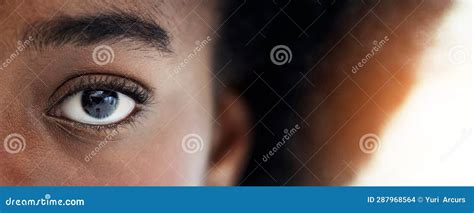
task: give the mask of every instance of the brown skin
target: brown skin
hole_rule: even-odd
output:
[[[125,1],[96,2],[92,1],[60,1],[13,3],[1,2],[0,20],[3,29],[0,35],[0,60],[5,61],[15,49],[23,31],[37,21],[44,21],[61,15],[76,16],[106,11],[109,7],[146,15],[170,33],[172,54],[167,55],[159,54],[154,50],[132,50],[138,43],[124,41],[108,42],[81,47],[71,45],[49,48],[43,51],[27,48],[1,72],[0,85],[0,135],[2,139],[12,133],[19,133],[25,138],[26,149],[18,154],[12,154],[0,149],[0,185],[228,185],[235,184],[238,179],[248,145],[247,137],[243,133],[247,132],[248,122],[245,118],[245,106],[231,93],[222,90],[217,97],[213,97],[212,88],[214,81],[210,72],[213,39],[178,73],[172,72],[196,46],[195,40],[203,41],[208,36],[217,40],[210,26],[216,26],[218,21],[213,1],[201,4],[197,1],[141,1],[137,3]],[[99,131],[59,119],[48,114],[50,98],[66,80],[78,74],[92,73],[125,77],[151,89],[152,102],[132,122],[116,127],[118,133],[88,161],[84,160],[112,130],[103,129]],[[102,66],[95,64],[91,56],[95,47],[102,44],[109,45],[114,51],[114,62]],[[185,152],[181,146],[183,137],[191,133],[197,133],[203,140],[203,151],[192,154]],[[216,108],[213,101],[217,98],[218,103]]]

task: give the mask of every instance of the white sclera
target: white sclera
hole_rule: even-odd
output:
[[[86,124],[95,125],[106,125],[116,123],[124,119],[131,114],[134,109],[136,104],[134,100],[126,95],[121,93],[117,92],[118,98],[117,108],[107,117],[100,119],[93,117],[85,112],[83,108],[81,103],[81,99],[83,92],[83,90],[65,100],[60,108],[61,114],[65,117],[71,120]]]

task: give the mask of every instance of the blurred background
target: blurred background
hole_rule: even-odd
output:
[[[328,0],[306,1],[238,1],[222,4],[226,24],[220,29],[221,39],[215,65],[216,70],[230,63],[218,76],[229,85],[234,86],[250,106],[254,124],[248,133],[255,139],[252,153],[248,158],[248,168],[242,176],[241,185],[474,185],[474,173],[472,169],[474,144],[472,134],[473,99],[472,76],[472,5],[471,1],[423,0],[397,1],[393,0],[381,1],[370,0],[350,1]]]

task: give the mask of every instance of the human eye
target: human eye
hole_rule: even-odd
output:
[[[89,74],[74,77],[64,82],[54,93],[50,99],[51,104],[47,114],[52,117],[63,122],[79,126],[99,129],[114,128],[120,125],[130,123],[134,121],[134,117],[142,111],[150,99],[150,90],[146,88],[136,81],[132,80],[128,78],[114,75]]]

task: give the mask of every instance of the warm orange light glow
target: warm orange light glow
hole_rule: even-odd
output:
[[[469,29],[471,28],[471,1],[461,1],[456,3],[435,34],[436,38],[434,44],[430,44],[424,55],[418,70],[419,83],[414,88],[404,104],[385,128],[384,132],[381,136],[380,149],[374,155],[372,160],[353,183],[353,185],[474,185],[474,140],[472,129],[474,98],[472,75],[472,61],[471,57],[472,33]]]

